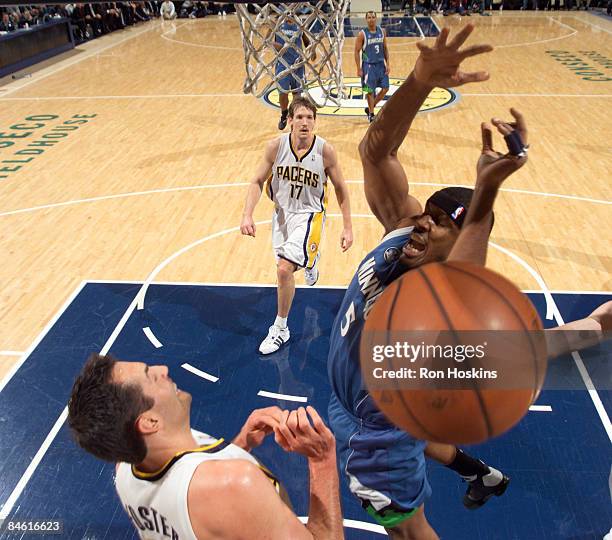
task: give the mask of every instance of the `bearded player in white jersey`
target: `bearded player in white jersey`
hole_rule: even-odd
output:
[[[272,238],[277,267],[277,316],[259,348],[261,354],[272,354],[291,338],[287,320],[295,292],[294,272],[304,267],[306,284],[312,286],[317,282],[319,275],[318,264],[328,197],[328,177],[333,185],[342,214],[343,228],[340,241],[341,249],[345,251],[352,245],[353,239],[348,190],[334,148],[324,139],[315,134],[316,108],[307,98],[297,97],[292,101],[288,114],[291,129],[290,133],[282,135],[268,143],[262,160],[249,187],[240,229],[243,235],[256,236],[256,227],[253,217],[254,208],[259,200],[265,184],[268,195],[275,203],[272,225]]]
[[[301,539],[337,540],[343,538],[334,437],[313,408],[283,411],[276,407],[254,410],[231,443],[191,429],[190,424],[191,395],[179,389],[169,376],[167,366],[150,366],[141,362],[128,362],[93,354],[74,383],[69,404],[68,422],[77,444],[100,459],[117,463],[115,484],[122,504],[142,540],[186,540],[223,539],[234,540],[264,538],[272,540]],[[304,526],[293,512],[285,492],[271,472],[248,453],[272,432],[278,444],[286,450],[304,455],[308,460],[310,476],[310,508],[308,522]]]

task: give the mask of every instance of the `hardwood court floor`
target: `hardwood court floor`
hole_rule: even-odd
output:
[[[101,38],[23,79],[6,81],[0,89],[0,132],[29,134],[8,148],[0,148],[0,161],[34,157],[27,163],[0,163],[15,170],[0,179],[0,252],[2,256],[0,306],[0,374],[19,358],[82,280],[144,280],[161,263],[191,243],[204,240],[168,264],[155,279],[163,281],[246,283],[275,283],[269,223],[260,224],[256,240],[237,233],[247,186],[267,140],[277,135],[278,110],[242,93],[243,57],[237,19],[231,17],[155,22]],[[534,274],[550,289],[611,291],[612,163],[610,109],[612,101],[612,23],[586,13],[507,13],[469,19],[477,27],[471,42],[491,42],[497,50],[467,66],[491,71],[490,82],[459,88],[460,100],[449,108],[420,115],[399,154],[413,184],[412,192],[423,200],[442,184],[472,184],[479,150],[480,122],[518,106],[529,120],[531,149],[529,164],[508,182],[498,201],[492,241],[507,252],[491,249],[489,263],[525,289],[541,289]],[[338,248],[341,222],[333,195],[321,263],[321,285],[346,285],[360,260],[381,236],[381,228],[369,213],[360,182],[363,177],[356,147],[367,126],[365,117],[319,117],[318,132],[335,146],[353,199],[355,246],[345,255]],[[416,57],[415,38],[390,39],[392,77],[406,77]],[[609,80],[587,80],[556,59],[572,54]],[[59,139],[43,138],[76,115],[96,115]],[[344,50],[345,75],[354,76],[353,39],[347,39]],[[268,222],[272,206],[266,199],[256,209],[256,220]],[[437,23],[458,29],[467,19],[438,17]],[[32,148],[45,148],[39,155],[14,153]],[[57,117],[48,121],[25,120],[46,115]],[[56,139],[53,146],[27,145]],[[608,58],[607,67],[594,59]]]

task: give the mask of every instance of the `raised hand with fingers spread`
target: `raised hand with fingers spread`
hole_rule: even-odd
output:
[[[425,45],[422,41],[416,44],[420,52],[414,70],[415,77],[418,81],[432,86],[453,87],[462,85],[471,82],[480,82],[488,80],[489,75],[486,71],[466,72],[460,70],[460,64],[467,58],[479,55],[493,50],[492,45],[473,45],[460,50],[463,45],[474,29],[473,25],[468,24],[454,36],[452,40],[448,43],[449,29],[443,28],[432,47]]]

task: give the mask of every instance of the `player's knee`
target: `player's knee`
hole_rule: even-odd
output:
[[[293,278],[293,274],[295,270],[294,265],[286,261],[280,260],[277,269],[277,275],[279,282],[285,282],[289,281]]]

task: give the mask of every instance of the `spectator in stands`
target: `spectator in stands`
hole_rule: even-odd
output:
[[[195,14],[196,18],[202,18],[206,17],[209,13],[208,11],[205,3],[200,1],[196,1],[194,6]]]
[[[160,16],[160,2],[156,1],[148,1],[146,3],[149,9],[152,18],[156,18]]]
[[[176,12],[175,7],[173,2],[169,0],[164,0],[161,5],[160,12],[161,15],[164,20],[170,20],[176,18]]]
[[[479,0],[479,2],[477,2],[478,9],[477,9],[480,15],[484,16],[488,16],[491,15],[487,12],[492,10],[492,0]]]
[[[9,13],[3,11],[2,15],[2,19],[0,22],[0,31],[5,32],[10,32],[15,30],[16,28],[13,22],[10,17]]]
[[[131,2],[120,2],[119,6],[122,12],[123,19],[124,25],[132,25],[136,22],[135,19],[135,9]]]
[[[115,3],[109,2],[99,5],[98,13],[102,14],[103,24],[107,32],[111,32],[117,30],[123,29],[125,25],[123,23],[121,14],[120,10],[116,7]]]
[[[82,4],[67,4],[66,9],[69,14],[71,22],[74,26],[75,30],[74,31],[75,37],[77,41],[85,41],[93,37],[90,33],[85,16],[84,8]]]
[[[445,0],[443,4],[443,15],[446,16],[455,13],[459,14],[461,16],[463,15],[470,16],[470,12],[466,8],[466,0]]]
[[[82,3],[77,4],[77,8],[81,7],[83,9],[84,17],[87,23],[91,26],[96,37],[101,35],[106,32],[104,32],[102,17],[101,13],[97,13],[92,4],[85,5]]]
[[[180,7],[179,18],[195,18],[194,6],[194,2],[190,0],[185,0]]]

